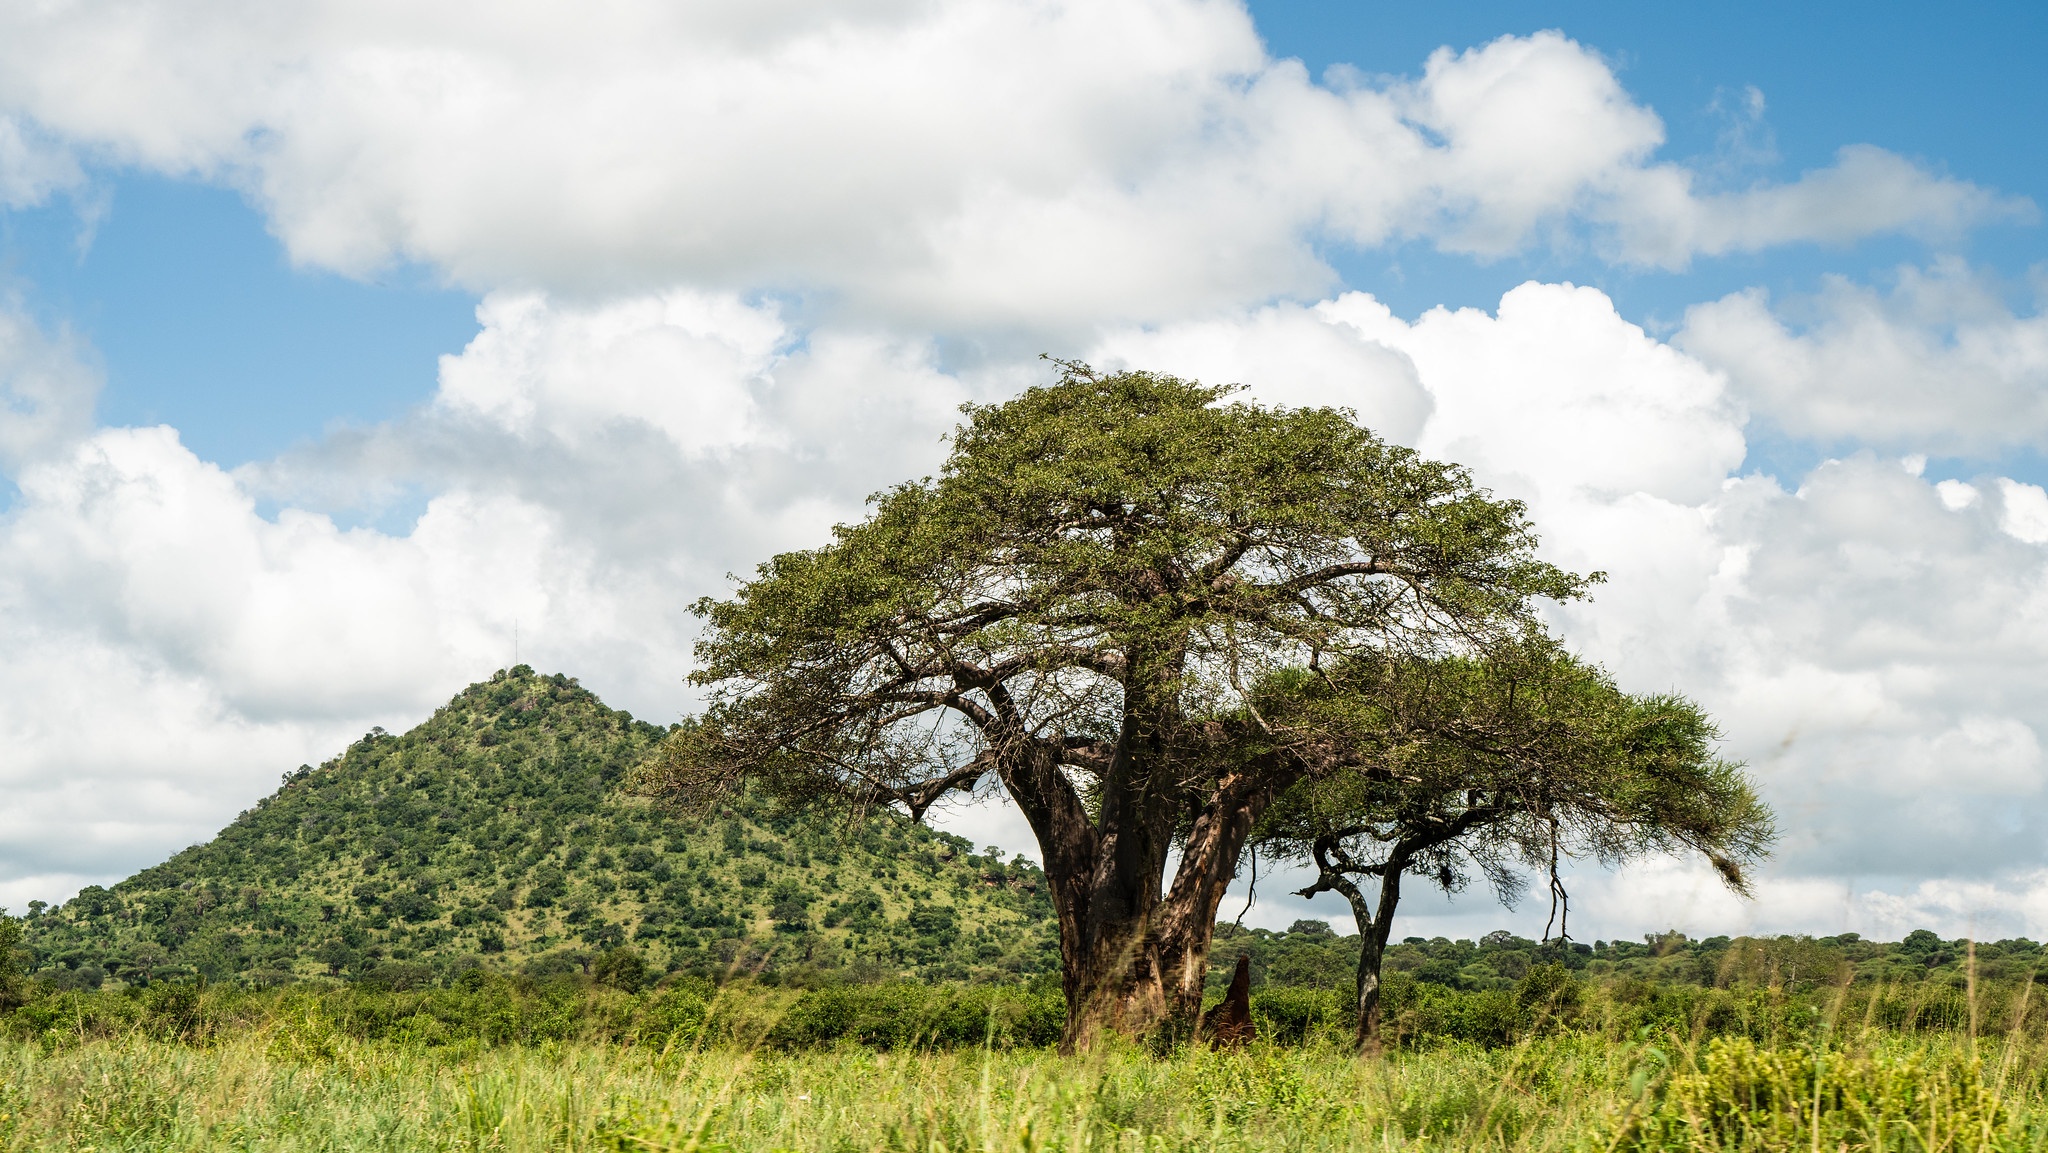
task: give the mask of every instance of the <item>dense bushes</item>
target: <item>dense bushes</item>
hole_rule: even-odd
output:
[[[0,1032],[49,1046],[125,1036],[198,1044],[264,1029],[428,1047],[580,1042],[659,1047],[731,1043],[793,1049],[852,1043],[874,1048],[1037,1047],[1056,1042],[1065,1015],[1058,995],[1008,987],[940,987],[900,984],[837,986],[799,992],[740,983],[719,990],[704,980],[686,980],[637,995],[583,979],[502,979],[475,973],[446,987],[396,989],[369,984],[253,990],[178,981],[108,992],[63,990],[33,1000],[0,1019]]]
[[[497,976],[475,969],[444,985],[304,984],[264,990],[174,980],[115,990],[49,989],[0,1017],[0,1033],[52,1047],[123,1036],[204,1045],[246,1033],[279,1032],[287,1049],[330,1036],[432,1049],[578,1042],[655,1048],[735,1045],[793,1051],[846,1044],[872,1049],[1033,1048],[1056,1043],[1064,1020],[1062,998],[1051,988],[1010,985],[836,984],[800,990],[739,980],[720,988],[701,978],[673,979],[638,993],[573,972],[545,978]],[[2048,998],[2029,997],[2012,981],[1981,984],[1973,1013],[1968,997],[1942,988],[1874,986],[1795,993],[1757,986],[1732,989],[1585,982],[1561,970],[1537,967],[1511,989],[1456,989],[1392,972],[1384,987],[1384,1038],[1395,1047],[1420,1050],[1452,1043],[1494,1048],[1561,1032],[1626,1041],[1652,1036],[1744,1039],[1763,1046],[1793,1043],[1837,1029],[1876,1025],[1893,1032],[1965,1032],[1974,1019],[1979,1035],[2048,1035]],[[1261,1037],[1284,1046],[1347,1043],[1353,1029],[1348,996],[1332,990],[1280,987],[1255,992],[1251,1009]]]
[[[792,1050],[846,1041],[878,1049],[993,1045],[999,1047],[1050,1045],[1058,1040],[1065,1018],[1064,1002],[1056,992],[1035,993],[1011,987],[967,987],[943,988],[892,984],[827,988],[806,993],[795,1002],[768,1035],[769,1043]]]

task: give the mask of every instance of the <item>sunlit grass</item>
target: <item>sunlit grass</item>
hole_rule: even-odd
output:
[[[1033,1050],[875,1053],[858,1047],[787,1055],[723,1047],[699,1051],[580,1045],[426,1050],[325,1036],[310,1044],[287,1021],[204,1047],[122,1038],[58,1047],[12,1042],[0,1047],[0,1146],[10,1150],[966,1150],[1709,1149],[1953,1149],[2042,1147],[2048,1128],[2041,1050],[2031,1042],[1991,1043],[1979,1054],[1958,1036],[1869,1033],[1826,1047],[1649,1038],[1631,1044],[1563,1034],[1494,1049],[1456,1045],[1362,1061],[1327,1045],[1158,1056],[1115,1046],[1075,1059]]]

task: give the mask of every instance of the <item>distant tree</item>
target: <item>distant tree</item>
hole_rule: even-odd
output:
[[[26,971],[21,944],[23,926],[20,920],[7,915],[4,909],[0,909],[0,1011],[10,1010],[22,1003],[26,996]]]
[[[648,972],[644,957],[634,949],[615,945],[600,954],[591,969],[593,977],[598,982],[630,993],[638,991],[648,980]]]
[[[1391,653],[1356,655],[1318,675],[1300,671],[1277,676],[1252,698],[1276,740],[1344,745],[1356,770],[1302,781],[1267,811],[1255,836],[1256,851],[1308,862],[1318,871],[1302,897],[1335,890],[1348,900],[1361,936],[1356,978],[1356,1035],[1362,1048],[1377,1043],[1381,961],[1406,876],[1415,875],[1450,893],[1478,872],[1510,903],[1523,891],[1526,868],[1548,876],[1559,935],[1563,937],[1569,904],[1557,869],[1562,859],[1589,857],[1611,865],[1656,852],[1695,852],[1709,859],[1732,890],[1747,893],[1750,868],[1767,853],[1774,823],[1742,766],[1716,756],[1714,726],[1696,705],[1675,695],[1634,696],[1621,692],[1598,667],[1574,659],[1549,638],[1533,633],[1480,657],[1425,658]]]
[[[156,970],[164,965],[170,958],[163,951],[154,945],[144,944],[133,950],[126,959],[126,969],[137,984],[148,985]]]
[[[1520,631],[1536,598],[1575,598],[1587,581],[1538,561],[1523,506],[1479,490],[1464,471],[1381,441],[1341,409],[1269,409],[1228,399],[1230,391],[1143,372],[1102,374],[1068,363],[1059,382],[998,405],[970,406],[941,475],[878,494],[867,521],[837,528],[829,546],[773,557],[728,600],[703,599],[696,682],[713,688],[707,712],[672,735],[646,787],[689,810],[706,811],[743,784],[792,803],[897,804],[917,818],[946,795],[1003,787],[1035,831],[1060,929],[1069,1049],[1106,1027],[1140,1033],[1167,1019],[1190,1025],[1199,1009],[1215,915],[1253,823],[1280,791],[1344,766],[1324,749],[1268,742],[1258,759],[1229,751],[1249,728],[1228,718],[1245,685],[1283,664],[1314,668],[1351,654],[1468,649]]]

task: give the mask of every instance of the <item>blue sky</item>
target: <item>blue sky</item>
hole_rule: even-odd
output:
[[[1405,75],[1439,46],[1467,46],[1504,34],[1558,28],[1614,60],[1625,85],[1663,117],[1666,156],[1720,158],[1747,148],[1756,154],[1728,166],[1725,178],[1736,183],[1824,166],[1845,143],[1875,143],[1951,173],[2048,204],[2048,151],[2025,142],[2048,134],[2048,72],[2038,65],[2048,47],[2048,7],[2017,3],[1934,5],[1891,3],[1731,4],[1491,3],[1428,5],[1270,0],[1250,7],[1273,54],[1298,58],[1317,76],[1334,66]],[[1392,251],[1337,251],[1332,258],[1346,278],[1409,315],[1437,305],[1488,307],[1508,288],[1530,277],[1596,285],[1613,297],[1626,315],[1654,328],[1674,325],[1689,305],[1758,284],[1780,294],[1813,292],[1827,275],[1882,281],[1895,267],[1925,259],[1925,244],[1889,236],[1855,244],[1794,246],[1741,256],[1701,259],[1683,273],[1616,268],[1588,258],[1473,262],[1411,243]],[[1996,271],[2015,306],[2031,306],[2043,293],[2048,237],[2037,223],[1985,228],[1953,246],[1979,267]],[[1827,453],[1850,446],[1753,435],[1748,466],[1793,477]],[[2048,474],[2037,451],[2018,450],[1989,458],[1932,462],[1936,473],[1965,476],[1985,463],[2037,482]],[[1760,119],[1745,114],[1752,89],[1764,98]]]
[[[542,5],[509,22],[487,4],[364,14],[343,3],[135,3],[0,11],[0,644],[0,734],[18,754],[0,773],[0,904],[60,897],[206,835],[294,764],[320,760],[373,724],[400,729],[521,650],[657,720],[688,713],[689,602],[775,550],[811,545],[877,488],[932,467],[959,403],[1003,397],[1036,378],[1039,350],[1247,383],[1262,401],[1347,404],[1391,438],[1457,462],[1529,505],[1558,560],[1613,574],[1596,603],[1559,612],[1559,631],[1634,687],[1681,690],[1706,702],[1794,827],[1757,903],[1735,903],[1684,861],[1584,877],[1590,931],[1629,934],[1646,904],[1697,930],[1992,924],[2048,935],[2048,466],[2048,157],[2048,10],[2026,5],[1353,4],[991,0],[850,5],[833,21],[797,6],[619,0],[601,21]],[[949,816],[979,839],[1022,845],[1024,830],[999,807]],[[1485,901],[1417,910],[1418,925],[1492,927]],[[1273,897],[1259,915],[1282,924],[1302,910]]]
[[[388,420],[432,395],[439,354],[458,351],[475,332],[475,295],[446,287],[429,270],[401,268],[367,281],[317,269],[294,269],[258,213],[235,191],[155,175],[108,172],[83,204],[66,199],[0,217],[5,270],[45,324],[68,326],[89,339],[105,367],[107,383],[98,414],[107,424],[173,424],[197,453],[229,465],[266,458],[335,424]]]

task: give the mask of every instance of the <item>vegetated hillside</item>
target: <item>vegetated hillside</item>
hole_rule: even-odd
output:
[[[666,732],[608,707],[569,677],[536,675],[524,664],[465,690],[423,724],[401,736],[374,731],[319,768],[302,767],[217,836],[109,888],[89,887],[59,909],[33,911],[25,926],[35,965],[46,980],[90,987],[109,977],[140,983],[175,973],[270,984],[301,978],[374,976],[403,985],[478,966],[539,972],[583,969],[612,950],[614,964],[715,975],[742,970],[771,978],[825,970],[931,979],[1025,976],[1057,967],[1056,929],[1041,872],[1027,861],[977,854],[969,842],[881,812],[854,823],[836,816],[791,817],[743,803],[711,820],[678,820],[619,789]]]

